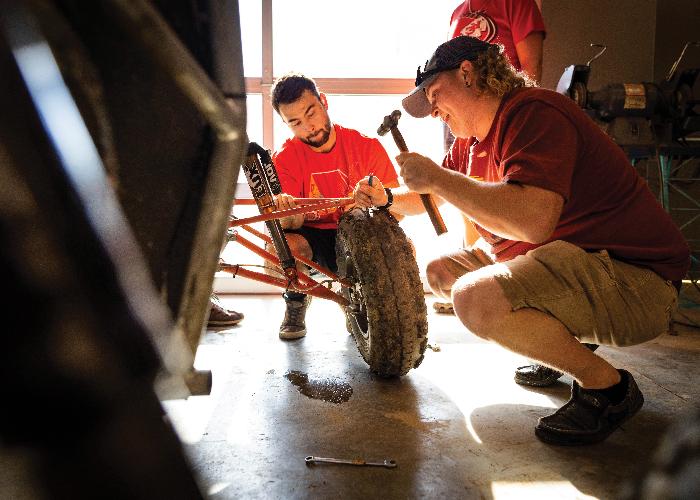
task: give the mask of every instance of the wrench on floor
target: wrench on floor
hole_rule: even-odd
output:
[[[311,465],[319,463],[329,463],[362,466],[376,466],[390,468],[395,468],[397,465],[396,461],[387,459],[380,462],[369,462],[362,459],[351,459],[353,460],[346,459],[328,458],[322,457],[308,456],[304,458],[307,465]]]

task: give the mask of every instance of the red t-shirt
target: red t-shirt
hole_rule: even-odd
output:
[[[563,240],[588,250],[606,249],[616,259],[653,270],[665,279],[678,280],[684,277],[689,267],[689,248],[680,231],[630,163],[622,150],[569,98],[549,90],[537,88],[515,89],[503,98],[487,136],[480,143],[474,139],[457,139],[442,163],[445,167],[488,182],[510,182],[540,187],[560,194],[565,199],[561,217],[549,241]],[[491,246],[498,261],[508,260],[540,245],[500,238],[477,226],[477,230]]]
[[[544,22],[541,13],[534,0],[473,0],[463,2],[454,11],[451,18],[448,39],[463,35],[471,36],[490,43],[501,44],[505,47],[505,55],[514,67],[518,70],[522,69],[515,46],[533,32],[541,32],[546,35]]]
[[[295,137],[287,140],[273,156],[283,192],[295,197],[314,198],[336,198],[350,196],[358,181],[372,173],[384,184],[395,182],[398,178],[396,171],[381,143],[376,139],[368,137],[355,130],[335,125],[336,142],[332,150],[326,153],[315,152],[308,146]],[[306,213],[304,225],[322,229],[336,229],[342,209],[328,209]]]

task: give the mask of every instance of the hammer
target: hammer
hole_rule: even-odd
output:
[[[379,127],[377,131],[378,135],[382,136],[390,132],[398,148],[402,152],[408,152],[408,149],[400,131],[398,129],[398,121],[401,116],[400,110],[395,110],[389,115],[385,116],[383,122]],[[446,232],[447,229],[439,211],[431,195],[427,194],[420,194],[421,201],[433,225],[438,236]]]

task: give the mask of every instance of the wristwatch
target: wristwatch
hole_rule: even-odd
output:
[[[384,189],[387,195],[388,200],[386,204],[382,206],[381,206],[377,208],[384,209],[388,209],[393,203],[393,195],[390,189],[385,187]]]

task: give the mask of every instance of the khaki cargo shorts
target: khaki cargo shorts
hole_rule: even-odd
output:
[[[513,309],[533,308],[551,315],[559,320],[582,342],[606,345],[625,346],[643,343],[669,331],[673,312],[677,309],[678,295],[675,286],[652,271],[610,258],[608,251],[587,252],[576,246],[563,241],[554,241],[508,261],[493,265],[495,279],[502,288]]]

